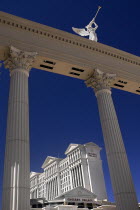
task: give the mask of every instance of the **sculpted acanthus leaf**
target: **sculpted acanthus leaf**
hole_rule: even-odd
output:
[[[85,82],[88,87],[90,87],[94,88],[95,92],[96,92],[100,90],[106,89],[110,90],[110,88],[112,84],[113,81],[115,80],[116,74],[112,74],[106,73],[103,72],[98,69],[95,69],[93,73],[90,77],[90,78],[87,79],[86,82]]]
[[[34,61],[37,54],[36,52],[25,52],[16,48],[12,46],[11,45],[8,59],[4,62],[5,68],[9,68],[11,70],[18,69],[16,68],[23,69],[29,71],[32,67],[32,65]]]

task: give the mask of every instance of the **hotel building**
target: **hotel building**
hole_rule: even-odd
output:
[[[64,159],[48,156],[42,165],[43,173],[39,173],[33,172],[30,173],[30,198],[33,199],[40,198],[44,198],[48,201],[52,201],[58,198],[67,193],[72,192],[76,188],[84,189],[84,191],[91,192],[97,200],[103,200],[107,199],[107,197],[104,178],[102,166],[102,161],[100,156],[100,152],[101,148],[94,143],[90,142],[83,145],[79,144],[70,144],[65,152],[66,157]]]

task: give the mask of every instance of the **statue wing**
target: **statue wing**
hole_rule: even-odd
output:
[[[89,32],[84,29],[85,28],[81,29],[80,29],[72,27],[73,31],[82,36],[88,36],[89,34]]]

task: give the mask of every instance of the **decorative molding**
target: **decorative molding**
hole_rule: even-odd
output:
[[[94,51],[98,52],[102,54],[107,54],[105,55],[110,56],[123,61],[131,63],[131,64],[140,66],[140,62],[131,58],[129,58],[125,56],[115,53],[105,49],[104,50],[99,48],[100,47],[94,46],[94,48],[91,44],[83,43],[83,39],[82,41],[79,41],[61,36],[61,32],[60,30],[60,34],[54,33],[54,31],[50,32],[52,31],[45,30],[45,27],[49,28],[51,28],[44,25],[38,24],[40,26],[44,26],[44,28],[42,31],[41,27],[37,27],[37,25],[36,23],[36,27],[35,27],[28,25],[24,24],[23,22],[19,23],[19,22],[15,20],[13,21],[12,19],[8,18],[8,19],[4,17],[0,17],[0,23],[7,25],[8,25],[11,27],[18,28],[22,30],[37,34],[48,37],[48,38],[56,40],[61,40],[59,41],[65,42],[72,45],[76,45],[76,46],[88,49],[92,51]],[[78,39],[81,40],[81,38]],[[2,13],[4,14],[3,11]],[[77,35],[72,35],[75,36]],[[29,22],[31,22],[30,20]]]
[[[23,51],[12,46],[10,46],[9,56],[7,60],[4,62],[5,68],[6,68],[10,69],[10,73],[13,74],[13,72],[17,72],[20,68],[20,72],[21,71],[27,74],[28,75],[36,56],[37,56],[37,53],[35,52],[29,52]]]
[[[107,89],[104,89],[100,90],[95,93],[96,97],[100,94],[105,93],[109,93],[111,96],[111,90]]]
[[[131,54],[115,48],[83,38],[67,32],[63,31],[44,25],[9,14],[4,12],[0,12],[0,17],[1,21],[0,26],[1,30],[0,35],[0,59],[3,61],[7,59],[9,53],[8,46],[12,45],[16,47],[21,50],[30,52],[30,48],[34,52],[38,52],[39,54],[35,60],[33,64],[34,68],[55,73],[60,74],[74,78],[82,79],[83,80],[87,80],[93,72],[93,69],[99,69],[106,73],[113,73],[117,74],[116,80],[112,83],[112,87],[125,91],[128,91],[140,95],[140,57]],[[54,65],[45,62],[46,60],[51,62],[56,64]],[[119,82],[123,81],[124,83]]]
[[[81,145],[79,144],[70,144],[65,152],[66,155],[70,152],[79,147]]]
[[[87,87],[91,87],[94,88],[95,93],[97,93],[97,92],[102,90],[106,90],[110,91],[110,86],[111,88],[112,83],[115,79],[116,78],[116,74],[112,74],[106,73],[103,72],[98,69],[95,69],[93,73],[90,78],[88,78],[85,82],[87,86]]]

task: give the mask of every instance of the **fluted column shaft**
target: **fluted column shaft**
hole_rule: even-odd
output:
[[[86,81],[87,85],[93,87],[97,98],[99,113],[104,139],[106,151],[108,163],[111,179],[114,195],[116,202],[117,210],[138,210],[138,204],[134,187],[131,174],[127,157],[122,137],[117,117],[111,94],[110,86],[112,81],[114,77],[114,75],[109,74],[105,74],[102,72],[98,70],[97,69],[94,73],[93,77]]]
[[[135,191],[134,188],[130,170],[128,161],[123,141],[118,121],[114,106],[112,99],[111,94],[108,90],[104,90],[96,93],[98,104],[99,112],[102,128],[104,139],[107,157],[109,168],[112,184],[115,198],[117,206],[117,210],[137,210],[138,208],[138,204]]]
[[[30,184],[29,180],[30,168],[30,163],[29,140],[29,115],[28,92],[28,84],[29,68],[23,68],[26,66],[17,64],[13,66],[9,66],[9,61],[11,65],[11,60],[6,62],[6,66],[11,67],[10,70],[11,77],[10,82],[10,88],[8,110],[7,128],[6,139],[5,161],[4,164],[4,172],[3,191],[2,210],[30,210]],[[16,57],[14,54],[14,58],[18,59],[18,56],[22,57],[19,62],[26,62],[25,55],[22,51],[16,51]],[[11,53],[15,53],[14,48],[12,48]]]

